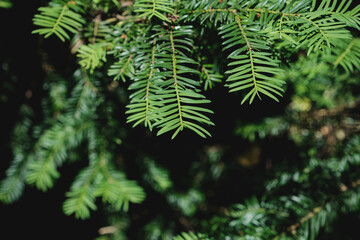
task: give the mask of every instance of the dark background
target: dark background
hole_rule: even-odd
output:
[[[17,118],[20,104],[27,103],[34,107],[36,111],[40,111],[40,102],[42,94],[42,85],[45,75],[42,67],[41,55],[38,49],[42,48],[49,52],[49,60],[66,75],[72,69],[67,69],[68,64],[66,60],[69,56],[65,44],[55,39],[44,41],[36,35],[30,34],[33,29],[32,19],[39,6],[44,6],[47,1],[34,0],[30,1],[18,1],[14,0],[12,9],[0,9],[0,26],[1,30],[0,37],[0,109],[1,113],[0,136],[0,151],[1,155],[0,168],[0,179],[5,178],[5,172],[13,158],[9,144],[11,132]],[[54,188],[45,193],[38,190],[34,187],[26,187],[23,195],[18,202],[8,205],[0,204],[0,226],[2,238],[13,239],[29,238],[34,239],[93,239],[98,235],[97,230],[105,224],[101,211],[93,212],[90,220],[77,220],[72,216],[65,216],[62,211],[62,203],[65,198],[64,194],[68,189],[76,173],[72,170],[74,166],[64,165],[61,170],[63,177],[58,180]]]
[[[44,6],[48,1],[37,0],[27,1],[13,0],[14,6],[9,9],[0,9],[0,24],[1,28],[0,47],[0,109],[2,122],[0,126],[0,151],[2,158],[0,162],[0,179],[5,178],[5,172],[13,158],[9,144],[12,130],[16,121],[20,104],[27,103],[32,106],[37,114],[41,113],[41,99],[44,93],[42,86],[46,75],[42,65],[44,56],[43,52],[47,53],[46,60],[54,66],[64,77],[72,75],[74,60],[69,52],[67,43],[63,43],[55,38],[43,39],[37,35],[31,35],[33,28],[32,19],[39,6]],[[106,224],[106,219],[101,210],[93,211],[90,220],[77,220],[72,216],[65,216],[62,210],[62,204],[65,199],[65,193],[69,188],[78,170],[76,165],[65,164],[60,170],[62,177],[57,180],[54,188],[44,193],[33,187],[26,186],[24,193],[20,200],[10,205],[0,204],[0,227],[3,236],[7,236],[8,239],[23,239],[24,237],[38,239],[93,239],[98,236],[98,229]],[[242,144],[247,144],[238,139],[229,137],[233,132],[236,118],[246,116],[250,118],[259,118],[280,113],[288,102],[286,98],[282,99],[281,104],[270,101],[253,104],[250,108],[245,106],[239,109],[239,101],[236,96],[227,94],[227,90],[222,88],[209,93],[211,99],[215,99],[212,108],[216,113],[213,118],[216,125],[212,130],[213,138],[206,140],[199,140],[181,154],[170,159],[159,159],[159,161],[166,161],[170,160],[174,162],[173,168],[180,168],[182,161],[187,158],[189,163],[194,156],[192,150],[203,145],[216,145],[229,146],[229,155]],[[351,214],[336,222],[337,229],[334,234],[341,236],[345,239],[359,239],[353,236],[359,235],[356,227],[350,227],[352,223],[360,224],[358,216]],[[177,138],[175,142],[169,142],[168,136],[157,139],[157,143],[171,152],[180,144],[186,148],[189,143],[189,135],[185,134]],[[291,154],[292,149],[291,145],[284,146],[287,142],[279,141],[267,146],[266,155],[276,154],[282,149],[282,154]],[[213,185],[214,190],[222,200],[214,198],[214,203],[226,204],[227,200],[233,203],[233,199],[227,198],[228,190],[222,186]],[[256,191],[243,181],[238,187],[243,194],[250,195]],[[162,208],[161,203],[154,197],[149,197],[146,203],[159,202],[155,208]],[[136,140],[130,138],[128,143],[138,147]],[[236,114],[228,109],[234,109],[231,104],[237,105],[238,110]],[[137,207],[139,211],[148,206],[144,205]],[[136,232],[136,226],[132,226],[131,231]],[[143,134],[140,130],[134,130],[134,137],[139,131]],[[234,197],[241,199],[245,195],[239,195]],[[261,170],[255,174],[264,174]],[[256,173],[248,171],[249,175]],[[97,204],[100,209],[101,204]],[[244,175],[243,179],[248,176]]]
[[[46,5],[47,1],[36,0],[32,1],[26,1],[14,0],[12,9],[0,9],[0,19],[2,34],[0,41],[0,61],[1,67],[0,77],[1,81],[0,88],[1,99],[0,106],[2,117],[0,147],[2,158],[0,162],[0,179],[5,178],[5,172],[12,159],[12,155],[10,146],[11,132],[16,122],[20,105],[27,102],[34,109],[36,117],[41,121],[41,99],[45,93],[42,86],[46,76],[43,64],[44,60],[51,65],[64,77],[71,76],[76,63],[68,48],[68,43],[64,43],[54,37],[46,39],[30,33],[34,29],[32,18],[37,12],[38,7]],[[72,216],[65,216],[62,210],[62,204],[65,199],[65,193],[69,188],[79,169],[75,165],[65,164],[60,170],[61,176],[56,182],[54,187],[45,193],[38,190],[34,187],[26,186],[23,196],[16,202],[9,205],[0,204],[0,217],[2,224],[0,225],[4,235],[11,236],[11,239],[20,239],[24,236],[39,239],[93,239],[98,236],[98,229],[106,224],[106,219],[101,210],[93,211],[90,220],[77,220]],[[157,155],[157,149],[165,148],[170,153],[175,151],[180,145],[184,149],[181,154],[171,155],[173,174],[181,174],[180,168],[185,168],[196,158],[196,151],[205,145],[210,146],[217,145],[226,146],[230,156],[241,147],[245,149],[247,144],[239,139],[230,137],[233,133],[236,120],[241,116],[246,116],[250,118],[257,118],[281,112],[287,102],[286,98],[280,104],[270,101],[264,102],[240,109],[239,98],[234,95],[227,94],[227,89],[221,87],[214,91],[210,91],[208,98],[214,99],[212,108],[216,113],[213,117],[216,126],[211,129],[213,138],[205,140],[196,137],[195,141],[189,141],[195,136],[185,133],[180,135],[173,141],[169,141],[169,136],[146,140],[139,144],[137,134],[144,134],[144,130],[134,129],[128,140],[130,148],[126,154],[131,156],[131,151],[150,144],[157,145],[152,154]],[[252,195],[255,190],[247,181],[240,181],[248,177],[243,173],[236,176],[228,176],[230,183],[240,176],[237,194],[234,194],[234,185],[228,184],[232,191],[221,185],[215,185],[209,186],[214,193],[213,204],[225,205],[234,201],[234,197],[241,199]],[[162,199],[150,195],[142,206],[135,206],[135,211],[144,212],[149,205],[162,211]],[[142,224],[147,219],[135,221],[129,230],[131,234],[136,235],[138,224]],[[159,161],[167,162],[170,154],[166,153],[157,157]],[[269,151],[269,155],[276,145],[280,149],[283,145],[275,143]],[[255,179],[256,170],[246,172]],[[234,108],[234,104],[239,111],[235,113],[229,110]],[[261,175],[263,170],[256,173]],[[218,199],[214,196],[223,196]],[[223,106],[225,101],[227,107]]]

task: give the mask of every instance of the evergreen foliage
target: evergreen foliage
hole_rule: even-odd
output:
[[[81,170],[67,194],[68,199],[64,203],[64,212],[69,215],[73,214],[80,218],[89,218],[91,209],[96,210],[95,197],[101,197],[103,201],[112,205],[117,209],[123,209],[127,211],[129,207],[129,202],[140,203],[145,197],[144,191],[136,182],[127,180],[125,174],[111,166],[111,154],[105,146],[109,145],[96,130],[97,120],[96,114],[102,106],[103,100],[99,99],[99,92],[98,81],[90,77],[84,72],[80,70],[76,74],[75,80],[76,84],[68,99],[54,99],[54,103],[62,100],[67,101],[63,105],[67,106],[66,112],[55,112],[58,116],[49,124],[45,123],[31,131],[31,117],[27,115],[23,123],[19,123],[20,130],[16,131],[14,142],[17,150],[13,164],[7,172],[7,177],[2,183],[0,197],[3,202],[9,203],[18,199],[21,195],[25,184],[35,185],[39,189],[45,191],[54,186],[54,180],[60,176],[58,169],[69,157],[69,153],[84,143],[88,143],[89,165]],[[39,136],[33,145],[29,146],[29,140],[34,134]],[[19,144],[19,141],[26,141],[26,144]],[[49,113],[50,117],[55,113]]]
[[[110,229],[102,229],[99,239],[126,239],[131,235],[146,240],[157,239],[167,240],[270,239],[316,239],[331,232],[335,222],[347,213],[358,213],[360,204],[360,140],[359,93],[360,41],[357,36],[360,29],[360,6],[351,1],[339,0],[244,0],[199,1],[145,0],[126,1],[104,0],[51,0],[47,6],[40,7],[33,19],[36,29],[32,32],[45,38],[56,37],[63,42],[67,42],[77,62],[77,68],[70,79],[64,79],[51,68],[46,68],[47,78],[44,84],[46,95],[43,99],[40,118],[28,104],[21,107],[18,121],[13,130],[11,144],[13,159],[4,179],[0,183],[0,201],[9,204],[19,199],[27,184],[45,192],[53,188],[61,174],[63,166],[76,163],[81,166],[68,191],[63,205],[63,213],[82,219],[89,218],[101,199],[109,216]],[[197,159],[187,160],[182,154],[187,149],[167,149],[151,139],[163,134],[169,134],[175,145],[182,130],[188,130],[203,138],[211,137],[214,121],[210,118],[214,113],[214,100],[210,96],[221,83],[239,100],[238,108],[258,108],[258,100],[269,98],[262,105],[274,100],[284,105],[281,113],[258,113],[261,117],[247,116],[248,112],[238,119],[234,132],[239,145],[250,146],[246,152],[236,158],[227,153],[227,146],[209,144],[203,149],[196,149]],[[287,155],[282,147],[281,152],[266,158],[259,152],[282,138],[297,151]],[[256,185],[250,192],[232,185],[242,180]],[[140,218],[142,226],[130,235],[132,221]],[[133,129],[135,136],[125,127],[143,125],[148,129]],[[142,207],[152,201],[162,206],[151,209]],[[0,1],[0,7],[11,7],[10,1]],[[185,162],[174,166],[170,165],[173,158]],[[136,204],[134,216],[130,221],[132,204]],[[219,185],[232,191],[225,194]],[[254,168],[261,173],[252,177]],[[127,151],[126,161],[120,151]],[[215,198],[221,194],[220,206]],[[234,105],[224,102],[223,108]],[[245,102],[254,105],[244,107]]]
[[[82,28],[83,35],[90,37],[76,49],[80,65],[91,72],[100,67],[110,58],[115,62],[108,67],[108,74],[116,80],[120,79],[133,81],[138,94],[142,88],[143,95],[134,94],[132,101],[129,105],[129,122],[134,122],[134,126],[143,123],[151,129],[157,128],[159,135],[172,130],[172,138],[185,128],[192,130],[202,137],[211,136],[203,125],[214,125],[206,114],[213,113],[210,109],[196,105],[210,102],[200,93],[198,86],[202,78],[199,72],[199,63],[195,55],[201,56],[200,46],[194,43],[194,39],[202,41],[203,31],[218,26],[218,32],[223,38],[224,51],[229,59],[226,83],[231,92],[246,91],[241,104],[248,100],[251,104],[257,96],[260,100],[262,94],[277,101],[282,94],[284,82],[274,77],[281,71],[279,60],[274,53],[274,47],[299,50],[303,49],[310,53],[334,48],[341,57],[334,65],[356,64],[357,55],[351,58],[341,54],[343,40],[353,39],[348,27],[359,29],[359,7],[350,8],[351,2],[325,0],[318,3],[310,0],[298,1],[182,1],[175,2],[167,1],[139,1],[122,5],[115,2],[99,1],[96,6],[80,1],[52,1],[49,6],[40,8],[40,14],[35,15],[34,22],[39,28],[32,33],[44,34],[46,38],[54,34],[64,41],[70,38],[68,32],[75,33]],[[112,9],[124,12],[115,19],[102,20],[99,14],[94,19],[94,25],[88,28],[84,26],[85,13],[102,6],[110,14]],[[193,30],[190,24],[200,21],[202,31],[197,32]],[[222,78],[218,75],[213,75],[216,83]],[[353,41],[348,47],[352,48],[357,46]],[[145,24],[137,23],[143,19],[147,19]],[[201,66],[203,74],[210,76]],[[147,79],[147,84],[137,82]],[[105,41],[97,42],[98,37]]]

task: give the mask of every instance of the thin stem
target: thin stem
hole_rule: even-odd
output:
[[[56,32],[55,29],[57,29],[58,26],[61,21],[61,18],[62,20],[64,14],[68,7],[68,5],[67,4],[63,6],[60,14],[58,18],[57,18],[55,23],[51,31],[51,35],[52,34]]]
[[[150,123],[148,119],[150,108],[149,110],[150,105],[150,101],[148,97],[149,97],[150,91],[150,86],[152,82],[151,83],[152,76],[154,72],[155,68],[153,67],[155,63],[155,54],[156,44],[156,40],[154,40],[153,47],[152,46],[151,61],[151,67],[150,65],[151,70],[150,70],[148,79],[146,89],[145,102],[146,100],[146,111],[145,126],[148,122],[150,126]]]
[[[327,36],[318,24],[310,19],[311,18],[305,18],[303,19],[309,22],[317,28],[325,40],[329,48],[330,46],[331,48],[330,43]]]
[[[355,43],[358,39],[356,38],[354,38],[347,47],[345,51],[340,55],[334,63],[335,67],[336,66],[344,59],[346,55],[350,53],[351,49]]]
[[[252,75],[253,82],[256,95],[261,99],[261,98],[258,92],[256,75],[255,70],[253,55],[253,50],[251,46],[250,42],[248,39],[243,27],[242,28],[241,20],[236,14],[236,21],[241,31],[241,33],[246,43],[248,49],[250,60]]]
[[[180,120],[180,124],[181,130],[183,127],[183,123],[181,106],[181,102],[179,92],[179,88],[177,79],[176,62],[176,52],[174,44],[173,33],[173,32],[174,31],[170,30],[170,39],[172,51],[172,61],[173,75],[175,91],[177,99],[178,109],[179,116]]]

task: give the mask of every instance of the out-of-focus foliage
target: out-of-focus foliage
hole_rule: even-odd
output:
[[[46,192],[53,187],[61,176],[63,167],[72,164],[79,167],[68,188],[63,206],[64,214],[83,219],[89,218],[102,202],[101,208],[108,218],[107,225],[100,228],[98,240],[156,240],[174,240],[325,239],[337,231],[335,223],[348,214],[358,213],[360,204],[360,118],[359,45],[360,6],[351,1],[313,0],[244,0],[198,1],[144,0],[130,1],[100,0],[52,0],[32,18],[36,28],[33,32],[45,38],[53,36],[68,44],[76,62],[73,77],[65,77],[43,57],[45,76],[40,110],[29,104],[23,104],[19,110],[19,118],[12,132],[11,146],[13,159],[0,186],[0,200],[7,204],[19,200],[27,184]],[[204,138],[212,136],[211,126],[215,138],[205,139],[179,133],[186,129]],[[234,95],[220,93],[222,82]],[[216,115],[214,108],[235,117]],[[281,102],[273,105],[265,96]],[[174,140],[158,136],[169,133]],[[138,124],[147,127],[130,129]],[[255,103],[249,107],[239,103]],[[7,69],[5,62],[1,67]]]
[[[1,0],[0,3],[0,8],[11,8],[12,6],[12,2],[9,0]]]
[[[71,152],[84,143],[88,151],[88,157],[89,165],[82,169],[72,185],[70,191],[66,194],[68,198],[63,205],[65,214],[73,214],[80,218],[89,218],[91,209],[96,210],[95,199],[100,196],[104,202],[111,204],[114,208],[128,210],[129,202],[140,203],[146,197],[143,189],[136,182],[127,180],[124,173],[114,168],[111,160],[113,154],[109,151],[111,144],[107,142],[105,135],[98,133],[102,130],[96,126],[101,118],[105,120],[106,116],[101,113],[105,109],[112,111],[99,95],[102,90],[96,76],[89,77],[84,71],[77,71],[73,79],[76,84],[70,93],[62,79],[56,84],[49,79],[49,95],[43,103],[46,120],[38,125],[33,125],[31,111],[25,106],[23,112],[24,120],[19,122],[14,133],[14,162],[7,172],[7,177],[0,185],[0,199],[4,202],[9,203],[17,200],[20,196],[25,184],[34,185],[39,189],[45,191],[53,187],[55,181],[60,175],[58,168],[68,159]],[[71,94],[65,98],[66,93]],[[105,114],[111,114],[105,110]]]

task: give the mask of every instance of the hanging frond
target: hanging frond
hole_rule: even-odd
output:
[[[109,203],[117,210],[122,210],[127,211],[129,207],[129,203],[139,203],[143,201],[145,197],[145,194],[142,188],[134,181],[128,180],[123,173],[109,167],[111,155],[105,148],[103,141],[96,139],[97,133],[95,129],[91,128],[89,131],[89,140],[90,162],[89,166],[85,168],[81,171],[72,185],[70,191],[66,193],[67,198],[63,204],[64,213],[68,215],[75,214],[75,217],[83,219],[88,218],[91,210],[96,210],[96,198],[101,197],[104,203]]]
[[[265,40],[260,38],[258,34],[258,30],[252,26],[249,21],[240,19],[240,17],[236,15],[235,17],[236,21],[226,24],[219,28],[222,38],[227,40],[223,42],[224,50],[236,47],[236,50],[229,54],[228,58],[232,60],[227,66],[237,66],[225,73],[230,75],[229,76],[226,81],[231,92],[243,90],[248,90],[248,92],[243,99],[241,103],[242,104],[247,100],[252,103],[256,95],[261,99],[260,94],[263,94],[277,101],[278,100],[276,96],[282,96],[281,92],[284,90],[280,87],[284,82],[273,77],[276,74],[282,71],[279,67],[279,61],[272,58],[271,56],[269,44]]]
[[[163,70],[160,72],[154,72],[155,75],[164,77],[164,81],[158,85],[164,90],[157,92],[157,97],[162,100],[158,102],[164,105],[155,112],[155,118],[159,120],[153,125],[159,128],[158,135],[174,130],[172,137],[173,139],[182,129],[187,128],[195,132],[202,137],[210,136],[209,132],[203,128],[200,124],[214,125],[209,118],[202,113],[212,113],[212,111],[203,107],[197,105],[211,102],[198,92],[199,82],[190,78],[194,75],[199,75],[199,71],[191,67],[199,64],[187,56],[191,53],[192,40],[187,37],[192,34],[192,30],[191,26],[176,26],[174,30],[159,30],[158,35],[160,41],[159,46],[159,53],[154,55],[159,61],[153,66]]]
[[[126,77],[131,78],[133,78],[134,72],[135,72],[133,62],[133,55],[129,52],[124,52],[119,59],[119,61],[111,65],[108,71],[108,76],[114,76],[114,80],[118,80],[120,79],[124,82],[126,81]]]
[[[129,90],[136,91],[130,95],[131,102],[127,106],[128,110],[126,112],[128,115],[127,122],[134,122],[133,127],[137,126],[139,124],[144,123],[145,127],[152,129],[152,124],[157,120],[153,113],[160,107],[164,105],[158,103],[158,98],[156,95],[157,92],[161,91],[159,84],[163,81],[163,77],[153,73],[160,71],[159,69],[154,67],[155,63],[155,55],[157,46],[156,43],[156,39],[152,44],[144,42],[138,46],[137,51],[134,62],[137,63],[137,69],[136,73],[134,77],[134,82],[129,86]]]
[[[219,1],[203,0],[201,1],[189,1],[185,6],[184,12],[186,18],[183,20],[189,21],[193,21],[200,19],[200,24],[211,23],[217,26],[222,23],[227,23],[235,20],[233,13],[238,13],[240,15],[248,17],[252,22],[258,21],[260,25],[266,26],[268,23],[275,27],[281,18],[289,19],[309,10],[310,6],[311,0],[293,1],[285,1],[281,0],[275,1],[261,1],[257,0],[251,1],[247,0],[233,1]]]
[[[300,18],[295,21],[289,22],[289,24],[299,25],[299,34],[300,36],[298,48],[303,48],[307,49],[308,54],[313,51],[314,52],[328,48],[333,47],[333,41],[337,39],[351,39],[351,36],[349,32],[345,27],[347,26],[340,22],[336,21],[330,17],[317,19],[318,15],[316,12],[304,14],[304,18]]]
[[[124,82],[130,79],[134,80],[135,68],[135,64],[141,64],[143,60],[140,57],[139,61],[135,60],[136,56],[142,52],[138,47],[140,46],[144,48],[148,44],[143,41],[147,38],[141,38],[147,30],[141,27],[135,29],[132,24],[123,24],[116,27],[114,33],[113,32],[114,38],[113,46],[109,53],[113,55],[115,60],[109,68],[107,72],[108,76],[114,77],[114,80],[118,80],[120,79]]]
[[[147,173],[144,177],[151,185],[155,190],[160,192],[164,192],[172,187],[173,184],[170,178],[168,170],[160,166],[153,161],[150,160],[145,162]]]
[[[135,181],[127,180],[124,174],[118,171],[114,170],[105,169],[103,168],[103,173],[105,178],[103,180],[97,187],[96,191],[96,195],[102,197],[103,202],[108,203],[114,206],[115,210],[119,210],[123,209],[124,211],[128,211],[129,207],[129,203],[141,203],[145,199],[145,195],[144,191]]]
[[[301,14],[284,22],[285,24],[290,26],[292,25],[297,26],[297,29],[299,37],[298,42],[300,43],[297,48],[303,48],[307,49],[308,53],[315,52],[319,50],[323,50],[334,46],[336,41],[341,40],[351,39],[352,37],[349,31],[346,27],[351,27],[359,29],[360,17],[359,18],[360,7],[358,6],[351,10],[348,10],[352,1],[342,1],[339,3],[335,0],[323,0],[317,7],[316,1],[313,1],[310,11]]]
[[[1,182],[0,187],[0,201],[7,204],[11,203],[19,199],[23,192],[25,185],[25,178],[27,166],[28,162],[32,160],[34,156],[25,156],[21,149],[15,147],[13,151],[15,156],[10,166],[6,172],[6,178]]]
[[[99,165],[93,166],[95,165],[90,165],[90,166],[82,170],[78,175],[72,184],[70,191],[66,193],[67,199],[64,201],[63,206],[64,213],[67,215],[75,214],[75,217],[83,219],[90,217],[90,210],[96,210],[97,208],[95,201],[96,197],[95,196],[95,188],[94,186],[97,180],[98,181],[97,177],[100,169]]]
[[[360,69],[360,38],[354,38],[347,40],[337,41],[335,45],[336,47],[329,49],[324,55],[325,60],[330,63],[331,63],[336,67],[341,66],[347,73],[351,73],[352,72],[356,69]]]
[[[105,43],[95,43],[97,44],[82,45],[77,51],[77,56],[79,59],[79,63],[83,68],[89,70],[91,74],[92,73],[93,73],[95,69],[99,67],[105,62],[106,62],[106,54],[107,44]]]
[[[64,116],[58,123],[54,125],[43,134],[36,145],[34,160],[29,163],[26,178],[26,182],[30,184],[36,185],[37,188],[45,191],[52,187],[55,179],[59,177],[59,173],[57,169],[67,159],[69,149],[73,148],[79,145],[85,137],[87,129],[93,124],[90,122],[76,122]]]
[[[168,23],[172,22],[163,14],[166,13],[172,15],[174,15],[174,6],[175,6],[171,1],[167,0],[136,0],[134,6],[135,10],[133,11],[140,13],[141,13],[138,17],[142,18],[145,17],[150,20],[154,16],[158,18],[163,21],[170,22]]]
[[[33,20],[34,24],[40,27],[39,29],[33,31],[32,33],[37,33],[41,35],[45,35],[45,39],[46,38],[54,34],[61,40],[64,41],[71,38],[68,32],[75,33],[80,29],[85,22],[82,16],[72,9],[76,4],[74,1],[70,1],[63,5],[51,2],[48,7],[43,7],[39,8],[40,14],[36,14]]]
[[[94,80],[93,76],[89,76],[84,70],[80,70],[75,72],[75,81],[77,82],[75,86],[72,90],[69,98],[67,104],[67,113],[68,115],[77,119],[88,119],[93,117],[95,113],[97,107],[101,102],[101,98],[98,98],[98,92],[99,90],[98,81]]]
[[[33,123],[30,117],[32,113],[28,107],[24,106],[21,109],[21,114],[24,114],[24,119],[17,124],[14,129],[13,134],[14,136],[12,141],[13,151],[13,159],[9,167],[6,171],[6,178],[0,182],[0,201],[6,204],[11,203],[19,199],[23,192],[25,185],[25,178],[27,171],[28,163],[33,160],[34,156],[31,152],[32,144],[28,144],[31,142],[30,131]]]
[[[311,11],[319,13],[318,14],[318,16],[323,15],[329,15],[339,21],[350,27],[356,28],[360,31],[360,5],[358,5],[354,8],[350,10],[349,9],[349,8],[352,4],[352,0],[338,2],[337,0],[323,0],[320,5],[316,8],[315,1],[313,1],[313,6],[311,10]]]
[[[203,64],[201,68],[201,73],[200,78],[205,90],[212,89],[216,83],[218,83],[222,82],[223,77],[224,76],[213,70],[214,65],[212,64]]]
[[[67,101],[66,97],[67,93],[67,87],[65,83],[66,82],[60,82],[56,83],[50,83],[49,90],[49,95],[53,108],[55,112],[61,112],[65,110],[66,110],[66,105]]]

